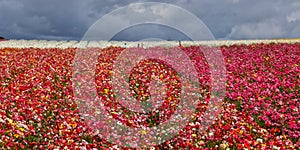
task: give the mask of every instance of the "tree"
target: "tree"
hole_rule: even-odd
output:
[[[0,41],[5,40],[7,40],[5,38],[0,36]]]

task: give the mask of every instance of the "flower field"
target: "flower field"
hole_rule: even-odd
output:
[[[235,44],[225,45],[219,47],[223,54],[226,67],[226,95],[223,101],[222,110],[214,124],[201,134],[198,130],[201,126],[200,121],[210,99],[210,75],[209,67],[201,50],[202,46],[192,46],[180,47],[191,59],[198,73],[198,77],[203,98],[192,116],[190,123],[173,138],[151,149],[274,149],[299,149],[300,145],[300,56],[300,43],[253,43],[239,45]],[[121,147],[99,137],[96,132],[89,127],[81,115],[74,99],[72,84],[73,62],[77,49],[74,42],[64,46],[54,48],[46,44],[40,48],[32,46],[15,48],[11,46],[0,46],[0,148],[7,149],[116,149],[130,149],[126,146]],[[113,62],[125,48],[121,46],[98,47],[100,53],[95,75],[96,89],[105,106],[110,108],[109,114],[115,119],[119,120],[122,124],[133,127],[145,126],[150,127],[155,126],[168,119],[174,111],[179,100],[176,96],[180,91],[180,80],[173,69],[158,60],[145,60],[135,67],[130,77],[130,86],[136,99],[141,101],[149,99],[149,83],[151,79],[144,74],[153,74],[165,84],[167,96],[159,111],[151,111],[146,115],[130,112],[122,107],[113,96],[114,92],[109,84]],[[56,42],[57,46],[63,43]]]

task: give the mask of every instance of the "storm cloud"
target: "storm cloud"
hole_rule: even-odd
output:
[[[45,0],[0,0],[0,36],[12,39],[36,39],[59,40],[80,40],[86,32],[98,19],[114,10],[128,5],[132,3],[141,2],[151,2],[144,0],[124,0],[120,1],[112,0],[68,0],[70,1],[53,0],[49,1]],[[165,0],[161,1],[150,1],[153,2],[162,2],[172,4],[180,7],[192,13],[202,20],[205,25],[209,28],[216,39],[253,39],[276,38],[291,38],[300,37],[300,1],[296,0],[237,0]],[[175,30],[158,25],[149,26],[148,24],[143,26],[131,27],[122,31],[113,38],[116,40],[137,40],[147,38],[146,35],[153,36],[148,38],[158,38],[170,40],[181,40],[187,37]],[[109,30],[109,26],[103,30]]]

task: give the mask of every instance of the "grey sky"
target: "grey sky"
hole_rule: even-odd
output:
[[[70,39],[80,40],[89,27],[102,16],[120,7],[128,5],[137,2],[149,2],[145,0],[118,0],[62,0],[0,0],[0,36],[12,39],[37,39],[60,40],[72,40]],[[300,37],[300,0],[166,0],[160,1],[156,0],[150,2],[163,2],[173,4],[183,8],[194,14],[205,23],[217,39],[252,39],[275,38],[289,38]],[[148,37],[144,35],[155,36],[150,38],[175,39],[183,39],[186,37],[175,30],[167,28],[163,26],[155,25],[151,26],[147,25],[142,25],[127,29],[115,36],[116,39],[127,40],[137,40]],[[110,30],[108,25],[107,30]]]

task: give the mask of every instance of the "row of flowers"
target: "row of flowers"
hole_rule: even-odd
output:
[[[189,56],[198,72],[200,86],[199,90],[203,99],[199,99],[199,102],[189,124],[184,128],[173,138],[153,147],[157,149],[161,148],[172,149],[188,148],[193,149],[201,148],[206,149],[224,149],[228,148],[239,149],[295,149],[300,146],[300,120],[299,116],[300,96],[300,44],[286,44],[259,44],[223,46],[219,47],[223,54],[227,72],[226,91],[221,111],[216,121],[204,132],[199,132],[201,120],[204,112],[207,108],[211,95],[210,74],[209,67],[201,50],[201,46],[181,47],[179,48]],[[12,48],[2,48],[0,54],[0,148],[24,149],[28,148],[45,149],[107,149],[126,148],[126,144],[122,147],[99,137],[98,132],[89,126],[77,106],[72,85],[73,61],[76,54],[76,48],[61,49],[57,48],[26,48],[22,49]],[[149,111],[149,113],[137,113],[123,107],[115,97],[111,82],[111,78],[114,62],[120,53],[126,49],[122,47],[108,47],[99,50],[100,54],[96,68],[95,79],[98,96],[109,110],[108,115],[125,125],[133,128],[150,127],[156,126],[169,119],[177,108],[182,82],[174,69],[158,59],[150,59],[142,61],[132,70],[128,80],[132,96],[139,101],[143,101],[146,108],[152,108],[151,103],[147,103],[153,92],[150,87],[151,81],[158,80],[162,81],[161,91],[165,91],[166,96],[160,107]]]

